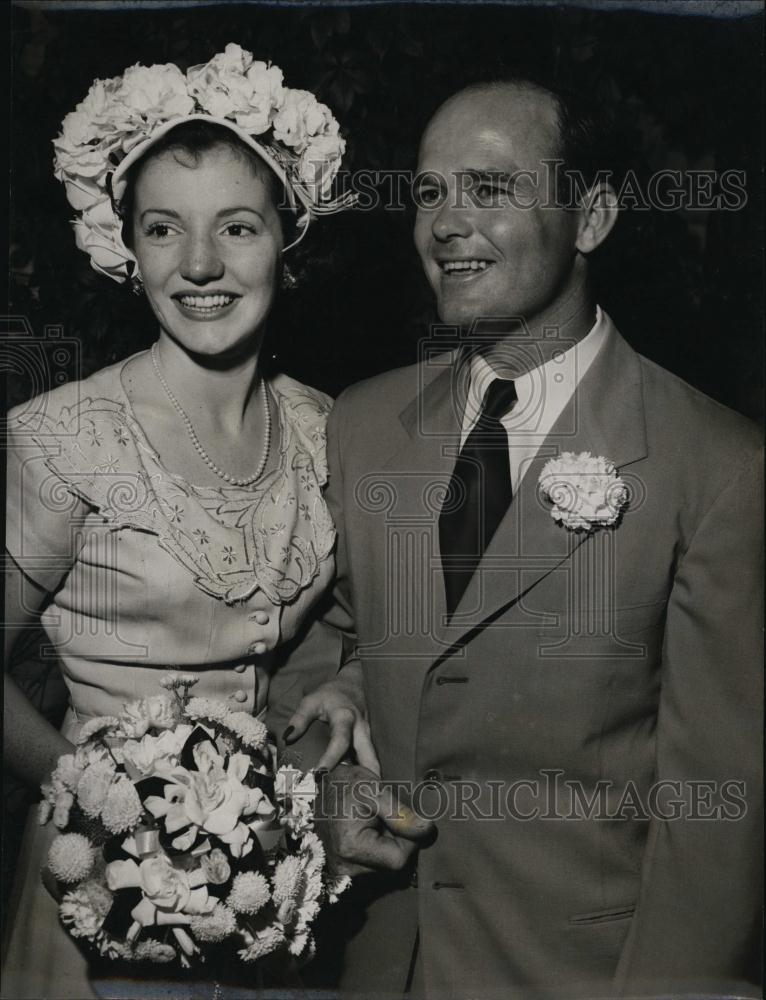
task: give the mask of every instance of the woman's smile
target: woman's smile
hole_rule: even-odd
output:
[[[227,292],[182,292],[172,296],[180,312],[190,319],[197,321],[201,320],[206,321],[215,320],[225,315],[229,315],[241,298],[239,294]]]

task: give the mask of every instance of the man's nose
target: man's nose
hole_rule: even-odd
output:
[[[202,284],[222,277],[225,268],[223,261],[214,241],[206,234],[190,235],[181,264],[180,272],[183,278],[197,284]]]
[[[472,227],[468,202],[461,203],[459,192],[451,189],[444,194],[442,204],[434,212],[432,223],[432,232],[435,239],[439,241],[446,241],[454,237],[466,237],[470,234]]]

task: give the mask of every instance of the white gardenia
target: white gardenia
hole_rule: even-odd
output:
[[[549,460],[542,469],[539,480],[540,491],[552,502],[551,516],[571,530],[592,531],[599,527],[607,527],[615,524],[628,501],[628,490],[626,484],[619,476],[613,462],[601,456],[594,456],[588,452],[563,452],[560,456]]]
[[[174,847],[182,850],[190,847],[200,830],[216,836],[226,844],[234,857],[242,857],[252,849],[253,830],[274,815],[275,809],[262,790],[242,784],[251,762],[245,754],[237,753],[229,755],[228,764],[210,741],[203,741],[194,747],[193,754],[197,771],[188,771],[184,768],[176,768],[171,774],[163,796],[149,795],[144,802],[145,806],[157,819],[163,819],[168,834],[185,831],[173,840]]]
[[[124,763],[132,767],[142,776],[157,775],[168,775],[179,763],[178,759],[185,743],[192,731],[192,725],[180,724],[174,731],[166,730],[157,736],[145,735],[139,740],[128,740],[122,747]]]

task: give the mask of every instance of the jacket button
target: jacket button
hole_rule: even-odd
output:
[[[244,690],[240,689],[236,691],[230,696],[237,702],[242,703],[247,700],[247,694]]]
[[[417,870],[413,870],[411,877],[410,882],[411,887],[418,888],[418,874]]]
[[[442,777],[440,772],[436,769],[428,769],[423,776],[423,780],[427,782],[440,782]]]
[[[234,666],[234,671],[241,674],[241,673],[245,672],[246,668],[246,664],[242,663],[241,663]]]

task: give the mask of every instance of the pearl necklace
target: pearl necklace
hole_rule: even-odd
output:
[[[245,478],[239,479],[223,471],[212,461],[201,443],[190,419],[169,386],[160,368],[156,350],[157,346],[156,341],[152,346],[150,353],[155,372],[169,400],[183,421],[191,441],[199,456],[214,474],[228,483],[240,487],[248,486],[260,478],[264,470],[269,453],[271,437],[271,416],[268,398],[268,390],[265,382],[261,377],[261,384],[263,391],[263,404],[265,427],[265,437],[264,450],[258,466],[253,475]]]

